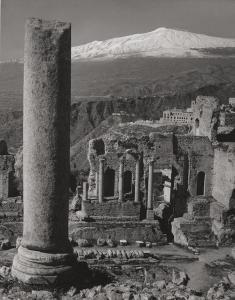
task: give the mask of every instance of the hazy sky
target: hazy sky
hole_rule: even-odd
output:
[[[73,45],[77,45],[95,40],[101,40],[113,37],[150,31],[160,27],[164,27],[184,29],[189,31],[224,37],[231,37],[235,38],[235,0],[2,0],[1,18],[2,32],[2,57],[7,58],[17,58],[22,56],[23,48],[24,24],[26,17],[37,17],[58,19],[72,22],[72,35]]]

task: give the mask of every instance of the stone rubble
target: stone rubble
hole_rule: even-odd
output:
[[[219,283],[215,284],[204,295],[202,292],[193,290],[187,286],[189,279],[188,275],[185,273],[180,271],[174,270],[172,276],[172,280],[167,282],[166,280],[156,280],[151,282],[146,279],[145,283],[132,280],[127,280],[124,282],[112,282],[103,286],[99,285],[81,290],[76,286],[72,286],[66,291],[61,290],[59,293],[55,290],[24,290],[21,285],[10,287],[7,291],[6,286],[0,289],[0,299],[6,300],[13,299],[17,299],[21,300],[25,299],[42,300],[52,300],[56,299],[67,300],[80,300],[84,299],[91,300],[158,300],[225,300],[234,299],[235,291],[234,272],[223,278]],[[3,266],[0,269],[0,276],[5,278],[6,282],[12,283],[12,279],[10,273],[10,268]]]
[[[11,248],[11,242],[7,239],[3,239],[5,240],[0,241],[0,250],[7,250]]]
[[[94,248],[88,249],[84,249],[77,247],[74,248],[75,253],[77,253],[78,257],[78,259],[95,259],[116,258],[124,259],[139,258],[143,258],[152,257],[151,253],[147,251],[137,250],[117,249],[92,249]]]

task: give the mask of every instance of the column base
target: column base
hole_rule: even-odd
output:
[[[147,209],[146,215],[146,219],[149,220],[154,220],[154,211],[151,209]]]
[[[25,283],[25,284],[46,285],[52,285],[64,283],[74,280],[74,267],[76,264],[76,258],[75,254],[71,253],[65,254],[59,254],[47,253],[36,251],[30,250],[21,246],[20,246],[17,253],[14,258],[12,268],[12,276]]]

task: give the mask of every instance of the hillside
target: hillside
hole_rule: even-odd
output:
[[[71,141],[73,145],[91,133],[97,126],[114,112],[125,111],[129,113],[135,113],[137,119],[159,119],[163,110],[174,107],[185,108],[190,106],[191,100],[200,94],[217,96],[225,103],[229,97],[235,95],[235,59],[222,59],[218,60],[208,59],[199,60],[195,59],[167,59],[145,58],[143,59],[128,59],[117,62],[75,63],[72,67],[72,96],[71,125]],[[16,64],[10,64],[4,67],[5,75],[0,72],[0,95],[1,99],[0,108],[0,122],[1,126],[0,133],[1,137],[6,139],[10,147],[17,148],[22,142],[22,86],[21,86],[23,71],[22,65]]]
[[[182,88],[187,90],[194,89],[193,84],[196,88],[210,84],[217,84],[229,82],[235,82],[235,58],[211,58],[207,59],[185,58],[160,58],[147,57],[143,58],[137,58],[119,59],[111,61],[87,62],[76,62],[72,64],[72,102],[85,101],[96,101],[112,99],[118,97],[135,97],[148,95],[159,94],[166,96],[170,93],[174,94],[176,90],[180,93]],[[0,110],[11,110],[15,111],[22,110],[23,80],[23,65],[18,63],[7,63],[5,64],[0,64]]]
[[[235,59],[226,57],[222,58],[158,58],[150,57],[140,58],[134,57],[109,61],[77,61],[72,64],[72,96],[71,119],[71,167],[75,164],[77,169],[85,169],[89,166],[86,157],[86,153],[89,139],[97,137],[108,131],[112,126],[116,126],[116,121],[112,116],[113,112],[125,111],[129,113],[134,113],[138,119],[160,119],[163,110],[174,107],[183,108],[189,107],[192,99],[201,94],[218,96],[225,104],[228,98],[235,95]],[[6,140],[12,152],[16,152],[18,147],[22,144],[22,123],[23,65],[18,63],[0,64],[0,136]]]

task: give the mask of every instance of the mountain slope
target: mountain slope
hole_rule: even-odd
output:
[[[197,57],[202,57],[206,54],[199,49],[218,48],[222,48],[235,47],[235,39],[230,39],[215,37],[178,30],[165,28],[160,28],[147,33],[130,35],[122,37],[114,38],[103,41],[96,41],[72,48],[72,60],[93,59],[106,59],[139,55],[142,56],[171,57],[186,57],[190,56]]]

